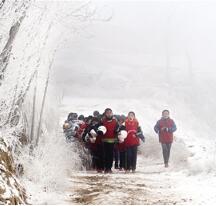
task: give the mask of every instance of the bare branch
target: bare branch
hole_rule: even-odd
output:
[[[30,78],[26,88],[24,92],[22,90],[20,93],[17,98],[17,94],[18,82],[15,87],[15,92],[12,103],[9,114],[8,113],[8,117],[7,119],[3,125],[4,126],[11,122],[11,120],[17,113],[17,109],[20,110],[23,103],[25,99],[25,95],[26,96],[32,82],[34,78],[37,73],[37,71],[35,71],[31,76],[31,78]],[[16,126],[13,124],[11,124],[11,126]]]
[[[6,0],[2,0],[0,3],[0,10],[2,8]]]
[[[46,98],[47,94],[48,85],[49,85],[50,72],[53,64],[54,58],[55,57],[53,57],[50,63],[48,72],[47,77],[47,78],[46,82],[43,96],[41,109],[40,114],[39,123],[37,132],[37,136],[35,146],[38,146],[39,140],[41,133],[41,129],[42,121],[43,113],[45,105]]]
[[[19,20],[11,27],[9,34],[9,38],[3,50],[0,55],[0,80],[3,80],[5,71],[7,67],[10,57],[13,43],[15,39],[17,33],[18,33],[22,20],[23,22],[24,16],[21,16]]]
[[[30,142],[32,143],[34,136],[35,121],[35,115],[36,101],[37,87],[37,75],[36,77],[36,81],[34,91],[33,101],[32,114],[31,129],[30,138]]]

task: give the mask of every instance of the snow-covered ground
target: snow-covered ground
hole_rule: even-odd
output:
[[[163,166],[160,161],[143,158],[140,154],[138,161],[138,166],[136,174],[127,174],[115,170],[113,174],[109,175],[90,173],[85,173],[81,172],[72,174],[71,181],[74,185],[71,189],[71,193],[69,197],[70,202],[74,204],[158,204],[190,204],[188,205],[197,204],[215,204],[215,195],[214,190],[216,183],[215,175],[203,175],[189,176],[184,172],[172,166],[166,170]]]

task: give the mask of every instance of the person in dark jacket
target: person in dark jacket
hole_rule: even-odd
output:
[[[72,112],[68,114],[68,116],[67,120],[70,121],[77,120],[78,118],[78,114],[73,112]]]
[[[117,135],[118,125],[117,120],[113,117],[113,113],[111,109],[109,108],[107,108],[104,113],[104,119],[103,117],[101,124],[106,128],[106,132],[103,136],[102,134],[102,138],[104,153],[104,161],[105,173],[112,173],[112,169],[114,154],[114,145],[117,140]]]
[[[92,168],[97,170],[97,172],[102,172],[104,168],[103,163],[103,149],[102,144],[101,137],[102,136],[98,135],[98,129],[101,124],[99,119],[95,117],[94,116],[91,120],[90,124],[87,126],[84,132],[82,137],[84,142],[86,142],[88,143],[88,147],[90,151],[90,153],[92,157]]]
[[[156,125],[154,127],[155,132],[159,135],[159,142],[161,143],[163,154],[164,163],[165,167],[169,167],[168,166],[170,155],[171,146],[173,141],[173,133],[177,130],[175,122],[170,118],[170,114],[168,110],[163,110],[162,113],[162,117],[161,119],[157,121]]]

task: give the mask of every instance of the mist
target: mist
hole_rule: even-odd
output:
[[[215,40],[216,30],[216,16],[215,12],[216,6],[214,2],[177,1],[173,2],[163,1],[156,2],[144,1],[93,1],[101,16],[112,16],[111,21],[94,21],[89,25],[78,35],[70,38],[57,54],[55,62],[54,70],[58,87],[62,89],[65,99],[68,103],[73,100],[68,99],[82,98],[123,99],[137,99],[145,106],[155,108],[159,111],[166,107],[173,111],[174,115],[178,115],[181,120],[194,131],[198,123],[202,125],[200,128],[208,128],[208,135],[212,137],[211,127],[215,126],[216,120],[213,110],[216,110],[214,92],[216,88],[215,81],[216,80],[215,71],[216,61],[215,56],[216,44]],[[199,135],[203,136],[205,129],[200,129]],[[187,124],[185,118],[189,119]]]
[[[77,87],[81,89],[82,93],[77,95],[87,96],[93,87],[97,87],[98,91],[103,90],[103,84],[108,85],[112,97],[119,97],[112,90],[120,85],[126,83],[122,79],[130,80],[137,83],[143,81],[145,84],[157,87],[168,83],[172,85],[190,86],[197,81],[205,86],[207,82],[212,81],[214,69],[216,62],[214,55],[216,45],[214,40],[216,31],[215,23],[216,19],[215,10],[216,4],[212,2],[199,3],[191,2],[174,2],[172,3],[164,1],[160,2],[135,1],[105,1],[99,4],[99,11],[106,16],[107,9],[112,14],[112,18],[109,22],[97,21],[93,22],[81,35],[71,38],[58,54],[55,69],[58,83],[63,87],[66,96],[70,94],[72,88]],[[112,80],[106,77],[112,69],[116,73],[111,75]],[[142,88],[137,88],[136,83],[130,87],[142,92]],[[97,97],[103,95],[102,92],[95,92]],[[149,71],[151,75],[151,83],[148,82],[149,76]]]

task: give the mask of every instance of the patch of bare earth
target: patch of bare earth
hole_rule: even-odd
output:
[[[69,199],[70,203],[77,204],[99,204],[103,205],[110,204],[129,204],[127,205],[142,204],[152,205],[157,204],[166,204],[170,205],[181,204],[187,204],[192,200],[182,197],[180,194],[176,194],[175,190],[173,190],[173,182],[170,177],[163,174],[156,174],[142,173],[128,174],[116,172],[108,175],[107,174],[87,173],[79,173],[72,175],[71,179],[72,185],[70,198]]]

